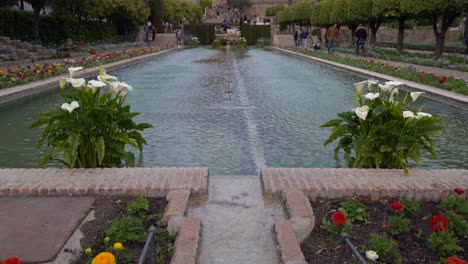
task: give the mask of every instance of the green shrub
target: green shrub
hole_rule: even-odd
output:
[[[410,224],[410,220],[406,218],[399,216],[390,216],[388,220],[389,224],[388,231],[393,235],[398,235],[404,233],[408,233],[410,230],[409,226]]]
[[[369,244],[363,247],[363,251],[371,250],[376,252],[379,256],[378,261],[380,263],[391,263],[400,264],[402,263],[402,259],[398,249],[398,245],[396,241],[392,239],[386,234],[370,234]]]
[[[448,214],[452,214],[450,213],[454,212],[458,215],[463,217],[468,220],[468,200],[464,199],[465,198],[461,195],[457,195],[453,196],[447,196],[443,198],[441,202],[437,207],[439,209],[447,213]]]
[[[144,229],[143,223],[142,219],[133,217],[126,217],[119,220],[113,222],[111,226],[104,231],[107,237],[112,237],[113,240],[118,241],[124,244],[136,243],[140,243],[145,241],[147,235]]]
[[[368,215],[365,209],[365,208],[364,204],[358,201],[353,198],[349,198],[345,200],[345,201],[341,203],[339,208],[338,210],[346,214],[349,220],[354,223],[356,221],[367,223],[367,219]]]
[[[271,36],[271,32],[270,25],[251,25],[245,24],[241,26],[241,37],[245,38],[247,42],[247,45],[255,45],[257,41],[259,38],[263,38],[265,45],[269,45],[270,44]]]
[[[419,204],[418,202],[413,199],[403,198],[399,201],[402,205],[403,203],[404,208],[405,208],[402,213],[407,217],[410,217],[416,214],[420,211]]]
[[[127,210],[134,216],[141,218],[143,218],[147,213],[149,207],[149,203],[147,199],[140,195],[137,195],[132,203],[131,203],[127,206]]]
[[[198,47],[200,44],[199,39],[196,37],[192,37],[189,43],[189,46],[192,48]]]
[[[215,31],[214,26],[206,24],[187,24],[189,25],[184,25],[184,42],[186,43],[190,43],[190,41],[193,37],[197,37],[200,45],[209,45],[214,41],[215,37]]]
[[[263,48],[265,45],[263,38],[259,38],[256,43],[256,47],[259,48]]]
[[[212,48],[213,48],[217,49],[221,47],[221,42],[217,39],[215,39],[212,44]]]
[[[366,81],[355,84],[356,92],[354,99],[356,110],[338,113],[338,118],[329,121],[321,127],[331,127],[331,134],[323,145],[327,145],[339,138],[338,144],[335,149],[335,159],[338,159],[338,153],[342,148],[344,152],[344,157],[350,168],[386,168],[403,169],[408,174],[407,162],[410,158],[416,162],[420,162],[421,151],[426,150],[435,157],[434,140],[429,137],[442,133],[443,128],[437,124],[441,121],[428,113],[420,112],[421,109],[416,110],[414,103],[421,93],[411,93],[412,101],[407,104],[408,92],[402,97],[395,86],[402,85],[397,82],[387,82],[378,88],[374,87],[377,81]],[[362,88],[367,85],[368,93],[362,97]]]
[[[235,42],[236,47],[239,48],[243,49],[247,48],[247,40],[245,38],[241,37],[240,39]]]
[[[454,255],[458,252],[464,250],[459,246],[457,245],[458,239],[454,237],[452,233],[447,231],[437,232],[431,233],[430,237],[427,242],[427,247],[441,257],[446,257]]]

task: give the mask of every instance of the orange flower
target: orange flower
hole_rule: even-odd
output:
[[[448,258],[446,264],[468,264],[468,262],[458,258],[454,256],[452,256]]]
[[[102,252],[96,256],[92,261],[92,264],[116,264],[116,260],[113,254],[109,252]]]
[[[38,69],[42,68],[41,67],[40,64],[35,64],[35,68]]]
[[[3,75],[4,73],[1,69],[0,71],[0,75]]]
[[[456,217],[457,216],[456,212],[452,212],[451,215],[452,217]]]

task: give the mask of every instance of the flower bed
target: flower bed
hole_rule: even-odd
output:
[[[152,225],[157,226],[156,241],[156,263],[170,263],[173,253],[173,247],[175,240],[175,236],[169,236],[166,228],[158,225],[167,204],[166,199],[149,198],[147,213],[143,213],[143,209],[145,203],[138,199],[145,199],[141,197],[136,199],[125,197],[97,197],[94,204],[95,210],[95,220],[86,223],[80,228],[84,235],[80,242],[82,247],[87,249],[80,260],[75,263],[86,263],[100,253],[106,251],[110,252],[117,257],[117,264],[137,263],[145,242],[148,228]],[[144,238],[134,234],[139,232],[134,225],[127,225],[115,224],[124,219],[129,219],[130,216],[136,219],[142,219],[144,228]],[[132,240],[138,240],[141,242],[129,242]],[[106,243],[106,237],[110,238]],[[124,242],[121,241],[124,239],[129,240]],[[110,227],[114,224],[114,228]]]
[[[68,68],[82,66],[80,67],[89,68],[113,62],[160,51],[166,49],[171,48],[171,46],[166,46],[164,47],[136,48],[133,49],[121,50],[105,53],[92,55],[79,59],[64,59],[61,63],[44,64],[37,63],[33,65],[20,65],[8,68],[4,71],[0,69],[0,89],[6,88],[39,80],[45,79],[51,77],[66,73]]]
[[[313,51],[313,50],[298,48],[285,48],[289,50],[307,55],[348,65],[355,67],[396,77],[403,79],[420,83],[443,89],[466,95],[468,95],[468,84],[463,80],[457,79],[450,76],[442,76],[434,74],[416,71],[413,67],[403,68],[394,67],[389,65],[366,60],[364,59],[355,59],[348,57],[343,57],[336,55]]]
[[[372,258],[377,263],[449,263],[448,258],[454,255],[463,260],[468,260],[468,201],[460,196],[452,196],[439,203],[417,203],[408,199],[398,200],[383,200],[378,203],[368,203],[361,207],[357,201],[350,199],[339,202],[321,202],[311,203],[317,220],[315,229],[311,234],[302,244],[302,250],[308,263],[336,263],[340,257],[343,244],[335,232],[351,231],[351,239],[368,263],[372,263]],[[344,263],[358,263],[348,247],[343,256]],[[344,221],[341,211],[347,217]],[[457,239],[452,241],[450,237]],[[456,263],[467,263],[465,262],[452,262]],[[451,243],[456,241],[456,245]]]

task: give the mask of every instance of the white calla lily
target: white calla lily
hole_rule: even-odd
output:
[[[366,252],[366,257],[370,260],[374,261],[374,262],[379,258],[378,254],[374,251],[369,250],[367,251]]]
[[[65,78],[63,78],[59,80],[59,85],[62,90],[65,88],[67,81],[67,79]]]
[[[68,69],[70,76],[70,78],[73,78],[74,77],[74,73],[83,69],[83,67],[72,67],[68,68]]]
[[[91,88],[100,88],[106,86],[107,84],[103,82],[94,80],[92,80],[88,82],[88,86]]]
[[[416,115],[416,119],[419,119],[423,117],[432,117],[432,115],[428,113],[422,112],[417,112]]]
[[[406,118],[414,118],[415,116],[413,112],[411,111],[403,111],[403,117]]]
[[[361,96],[362,92],[362,90],[365,84],[367,84],[368,81],[361,81],[363,82],[354,83],[355,88],[356,86],[356,91],[358,96]]]
[[[373,100],[379,97],[381,95],[378,93],[368,93],[364,96],[366,99]]]
[[[370,91],[373,84],[374,85],[379,83],[379,81],[375,80],[367,80],[368,88],[367,86],[368,90],[369,91]]]
[[[394,87],[395,86],[399,86],[403,84],[403,83],[396,81],[388,81],[384,83],[386,84],[386,85]]]
[[[410,95],[412,99],[412,102],[415,102],[422,93],[423,95],[423,92],[411,92]]]
[[[105,74],[101,75],[98,75],[97,77],[99,81],[106,83],[112,82],[116,82],[118,81],[117,77],[111,75]]]
[[[133,87],[124,82],[119,82],[118,85],[119,85],[119,89],[120,91],[124,89],[125,89],[126,92],[131,92],[133,91]]]
[[[369,111],[369,107],[366,105],[364,105],[364,106],[356,108],[355,111],[356,115],[361,119],[365,121]]]
[[[118,93],[119,91],[119,82],[108,82],[109,86],[109,89],[110,93]]]
[[[75,88],[78,88],[84,85],[86,82],[84,78],[76,79],[72,78],[68,78],[67,81],[68,82]]]
[[[394,87],[386,84],[382,85],[384,84],[380,84],[378,85],[382,92],[386,93],[390,93],[392,90],[393,88]]]
[[[395,102],[394,100],[394,96],[399,94],[399,90],[396,88],[394,88],[391,93],[389,99],[390,102]]]
[[[70,113],[75,109],[79,107],[79,105],[77,101],[73,101],[73,102],[69,104],[70,103],[64,103],[61,105],[61,109],[64,110],[68,111]]]

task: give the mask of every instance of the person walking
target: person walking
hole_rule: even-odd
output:
[[[157,33],[156,26],[155,28],[154,24],[151,28],[152,43],[153,41],[154,43]]]
[[[367,37],[367,32],[365,28],[364,28],[362,24],[359,24],[355,34],[356,53],[358,56],[361,49],[363,54],[364,52],[364,48]]]
[[[304,32],[303,30],[302,37],[302,45],[305,50],[307,47],[307,40],[309,33],[307,29],[306,28]]]
[[[326,36],[325,35],[326,39],[327,52],[330,53],[332,48],[335,44],[336,40],[338,36],[338,30],[336,22],[335,24],[327,29]]]
[[[152,40],[151,29],[151,23],[149,20],[146,25],[145,25],[143,29],[145,33],[145,42],[146,42],[148,47],[152,46],[151,45]]]
[[[463,29],[464,43],[466,45],[465,58],[466,60],[468,56],[468,18],[466,15],[463,19],[464,27]]]
[[[299,46],[298,45],[298,42],[299,34],[297,30],[298,29],[295,29],[294,33],[293,37],[294,35],[294,39],[295,47]]]
[[[180,47],[182,46],[183,33],[181,27],[179,27],[176,32],[176,36],[177,46]]]

